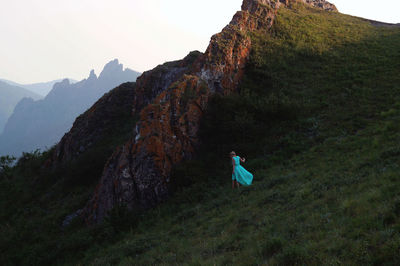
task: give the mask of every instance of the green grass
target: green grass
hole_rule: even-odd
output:
[[[73,261],[83,256],[85,250],[91,246],[97,241],[111,241],[114,237],[114,228],[121,225],[121,222],[114,224],[110,222],[99,227],[87,228],[82,220],[76,220],[67,228],[60,227],[66,217],[84,206],[92,194],[100,176],[105,163],[117,146],[122,144],[129,138],[137,118],[132,117],[128,114],[121,114],[120,121],[114,121],[115,129],[104,135],[102,139],[84,153],[78,159],[60,166],[54,170],[47,169],[42,167],[51,154],[52,150],[43,153],[37,152],[31,154],[27,153],[19,160],[15,167],[0,176],[0,239],[0,247],[2,254],[0,261],[1,265],[51,265],[58,261]]]
[[[35,184],[34,180],[26,180],[26,174],[18,174],[19,178],[1,180],[1,212],[0,243],[3,264],[156,265],[260,265],[399,265],[400,261],[400,145],[400,30],[394,28],[374,27],[359,19],[339,14],[323,12],[300,5],[293,10],[281,9],[271,33],[259,32],[252,34],[253,49],[242,85],[240,94],[226,97],[216,96],[212,98],[202,124],[201,135],[203,142],[198,158],[178,166],[173,174],[177,189],[169,201],[143,214],[130,214],[118,208],[102,226],[86,228],[79,219],[67,228],[61,229],[60,225],[64,216],[83,206],[90,194],[91,185],[78,185],[62,192],[63,185],[57,190],[44,191],[54,187],[45,186],[36,192],[23,184]],[[230,187],[230,169],[228,153],[233,149],[249,160],[244,166],[255,174],[254,186],[233,191]],[[39,179],[40,170],[32,175]]]

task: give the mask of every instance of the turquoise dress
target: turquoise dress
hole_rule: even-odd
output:
[[[238,156],[234,157],[233,158],[235,163],[235,167],[234,172],[232,175],[232,180],[236,180],[237,181],[241,184],[245,186],[250,186],[252,183],[253,179],[253,175],[240,165],[240,157]]]

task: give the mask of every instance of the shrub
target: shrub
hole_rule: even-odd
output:
[[[16,159],[15,157],[7,156],[1,156],[0,159],[0,176],[7,177],[10,175],[10,170],[11,172],[12,165]]]

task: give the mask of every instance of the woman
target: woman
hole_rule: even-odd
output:
[[[240,162],[244,163],[246,161],[245,158],[241,158],[238,156],[236,156],[236,154],[233,150],[230,154],[230,155],[232,162],[233,167],[232,176],[232,189],[234,189],[235,185],[239,188],[239,183],[245,186],[250,186],[252,183],[253,179],[253,175],[240,165]]]

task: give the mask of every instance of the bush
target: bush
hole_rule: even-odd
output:
[[[7,156],[1,156],[0,159],[0,177],[5,176],[3,177],[8,177],[10,173],[12,166],[12,165],[16,159],[15,157]]]

